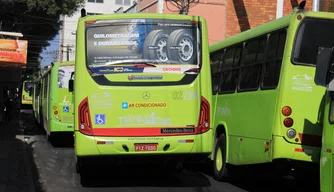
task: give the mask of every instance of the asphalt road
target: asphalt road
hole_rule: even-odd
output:
[[[108,191],[132,192],[139,191],[165,192],[169,191],[176,192],[180,191],[185,192],[239,192],[282,191],[287,192],[310,191],[317,192],[320,186],[310,183],[306,183],[302,185],[297,185],[293,177],[287,177],[275,182],[270,178],[260,178],[253,176],[253,172],[248,173],[241,179],[230,182],[218,182],[213,179],[210,171],[210,167],[188,167],[180,173],[175,173],[167,174],[154,167],[141,167],[135,170],[126,166],[119,166],[116,170],[112,168],[101,167],[90,171],[92,187],[82,187],[80,183],[80,176],[75,171],[74,148],[71,139],[63,140],[67,145],[60,147],[55,147],[48,142],[42,130],[33,124],[31,119],[26,119],[25,135],[30,135],[30,137],[26,142],[33,149],[34,164],[36,165],[39,178],[35,183],[39,183],[40,186],[35,188],[47,192],[68,192]]]

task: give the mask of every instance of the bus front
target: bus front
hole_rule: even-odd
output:
[[[212,150],[212,136],[210,124],[211,120],[210,112],[211,108],[211,87],[206,22],[202,17],[179,15],[141,14],[126,14],[124,15],[112,15],[88,16],[80,19],[77,32],[76,69],[74,81],[75,109],[75,149],[78,168],[82,169],[85,165],[85,161],[91,157],[101,156],[122,157],[126,160],[132,157],[139,157],[158,162],[155,158],[178,164],[188,159],[206,159]]]
[[[25,81],[23,82],[22,91],[22,107],[25,108],[30,108],[32,105],[32,97],[31,92],[33,85],[34,84],[30,81]]]

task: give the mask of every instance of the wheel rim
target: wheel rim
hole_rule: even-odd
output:
[[[158,47],[156,54],[157,52],[157,55],[158,59],[162,62],[166,62],[168,59],[166,50],[167,42],[167,38],[164,38],[160,40],[159,41],[157,45]]]
[[[180,39],[179,46],[181,47],[178,52],[179,54],[179,56],[182,60],[186,62],[190,60],[193,55],[193,45],[191,39],[190,39],[187,37]]]
[[[216,155],[216,163],[215,161],[217,170],[221,170],[223,166],[224,162],[223,161],[222,152],[220,148],[219,148]]]

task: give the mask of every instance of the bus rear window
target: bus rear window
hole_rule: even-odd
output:
[[[74,73],[74,66],[61,66],[63,67],[59,67],[58,74],[58,88],[68,88],[68,83],[71,77],[72,73],[73,71]]]
[[[31,82],[25,82],[24,87],[25,92],[27,92],[33,87],[33,83]]]
[[[313,65],[315,66],[317,58],[318,51],[318,47],[333,47],[334,43],[334,20],[330,20],[311,18],[307,18],[301,23],[297,33],[295,43],[292,60],[294,64],[309,65]]]
[[[198,24],[194,24],[190,21],[153,19],[135,19],[131,20],[125,19],[117,20],[97,21],[92,24],[86,24],[86,38],[87,66],[92,67],[106,65],[110,65],[114,63],[120,64],[124,63],[131,64],[129,63],[147,62],[155,64],[198,64],[197,61],[199,50],[198,40],[199,34]]]

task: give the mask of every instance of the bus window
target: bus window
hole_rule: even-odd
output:
[[[278,84],[282,62],[286,38],[286,31],[284,28],[284,30],[277,32],[273,33],[269,36],[268,45],[267,58],[265,64],[264,78],[262,84],[262,89],[265,89],[276,88]]]
[[[267,39],[267,35],[258,39],[247,42],[245,48],[245,57],[241,68],[241,72],[239,89],[242,90],[256,90],[259,86],[260,78],[260,74],[262,66],[264,59],[264,55],[265,47]]]
[[[305,18],[300,26],[296,37],[296,41],[293,54],[293,61],[297,64],[312,65],[316,65],[318,51],[318,47],[332,47],[334,44],[333,32],[334,30],[334,21],[332,20],[323,19],[309,18]]]

